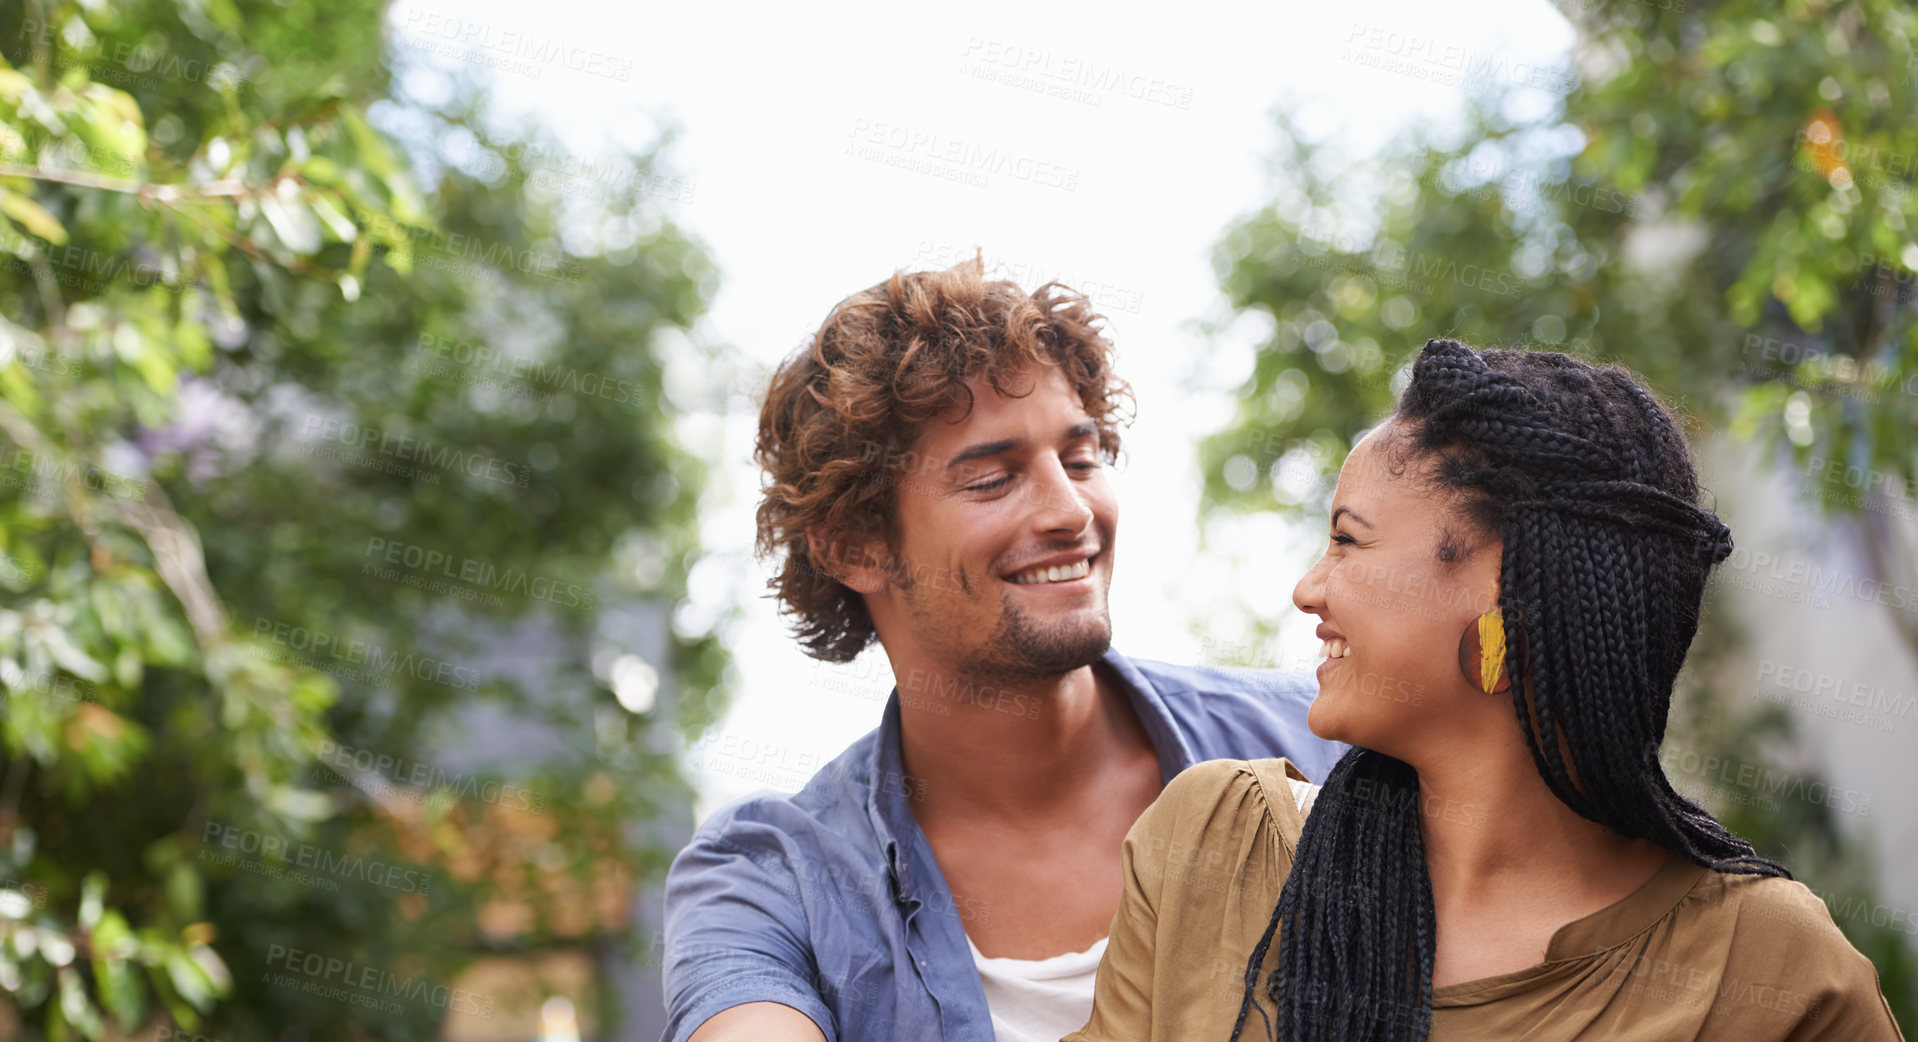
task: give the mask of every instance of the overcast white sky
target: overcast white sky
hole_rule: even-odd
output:
[[[1293,104],[1359,154],[1411,123],[1448,119],[1468,95],[1440,81],[1450,63],[1491,55],[1515,78],[1567,67],[1572,30],[1545,0],[1420,3],[1185,5],[782,5],[733,2],[624,5],[563,0],[401,0],[389,14],[396,47],[490,71],[501,104],[535,116],[589,156],[611,141],[647,142],[658,118],[680,130],[670,160],[690,192],[675,190],[667,213],[708,245],[725,278],[699,335],[769,367],[800,343],[838,300],[902,268],[944,267],[978,248],[1027,288],[1057,276],[1098,295],[1140,407],[1117,482],[1122,506],[1112,601],[1117,647],[1131,655],[1182,661],[1221,661],[1230,649],[1202,642],[1198,620],[1215,619],[1214,639],[1228,640],[1245,608],[1292,620],[1289,590],[1318,548],[1318,525],[1305,535],[1263,518],[1235,527],[1231,553],[1199,554],[1193,443],[1230,417],[1229,389],[1250,370],[1253,325],[1220,343],[1193,328],[1220,305],[1207,253],[1229,221],[1265,201],[1273,105]],[[684,620],[695,623],[731,600],[746,606],[731,639],[739,679],[731,712],[689,762],[702,793],[697,815],[761,786],[790,789],[876,722],[890,682],[882,663],[824,668],[800,654],[761,595],[766,570],[750,557],[758,475],[749,458],[755,404],[737,395],[724,415],[689,416],[684,435],[721,461],[701,535],[715,556],[696,573]],[[1291,624],[1269,661],[1309,665],[1311,627]],[[995,150],[1012,160],[977,184],[952,179],[967,160]],[[550,41],[593,56],[584,69],[538,56]]]

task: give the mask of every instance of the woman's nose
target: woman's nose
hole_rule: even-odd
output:
[[[1293,603],[1300,611],[1309,614],[1321,614],[1324,606],[1324,586],[1328,555],[1322,555],[1296,584],[1292,596]]]

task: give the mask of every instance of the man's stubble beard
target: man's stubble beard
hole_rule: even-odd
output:
[[[1086,622],[1045,626],[1017,605],[1012,590],[1002,592],[1000,621],[993,631],[978,647],[959,647],[949,640],[934,638],[926,643],[939,649],[952,665],[954,673],[973,682],[1002,687],[1054,679],[1101,660],[1111,643],[1110,609],[1102,590],[1096,619]],[[950,633],[950,620],[913,596],[913,582],[900,587],[904,605],[922,634]],[[961,591],[969,595],[973,585],[963,573],[957,577]]]
[[[1023,681],[1053,679],[1099,661],[1112,643],[1109,608],[1102,596],[1096,619],[1084,624],[1043,626],[1018,606],[1009,591],[1002,600],[1004,610],[1000,623],[978,654],[978,664],[971,669],[1002,686]]]

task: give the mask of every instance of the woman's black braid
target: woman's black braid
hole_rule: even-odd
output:
[[[1696,863],[1734,874],[1790,875],[1672,788],[1658,760],[1673,686],[1694,634],[1708,570],[1732,552],[1731,533],[1712,512],[1694,505],[1700,490],[1684,435],[1668,412],[1622,369],[1596,367],[1559,353],[1472,349],[1452,340],[1431,340],[1422,350],[1392,420],[1412,436],[1406,452],[1435,460],[1438,486],[1459,494],[1473,523],[1502,537],[1499,604],[1508,631],[1507,658],[1515,712],[1540,774],[1565,805],[1621,834],[1658,843]],[[1263,990],[1278,1011],[1267,1037],[1303,1040],[1424,1039],[1429,1035],[1436,925],[1421,833],[1418,778],[1409,764],[1355,747],[1330,772],[1301,836],[1291,872],[1264,935],[1247,965],[1246,986],[1232,1039],[1236,1042],[1255,1003],[1257,975],[1273,942],[1280,954]]]

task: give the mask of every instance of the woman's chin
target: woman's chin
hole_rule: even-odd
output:
[[[1359,744],[1348,736],[1349,714],[1340,706],[1341,696],[1338,692],[1328,692],[1323,689],[1308,708],[1307,723],[1309,730],[1316,736],[1323,739],[1351,744]]]
[[[1383,716],[1377,699],[1334,688],[1323,689],[1308,709],[1307,720],[1308,729],[1316,736],[1326,740],[1379,751],[1385,746],[1397,746],[1394,735],[1401,733],[1408,722],[1387,710]]]

